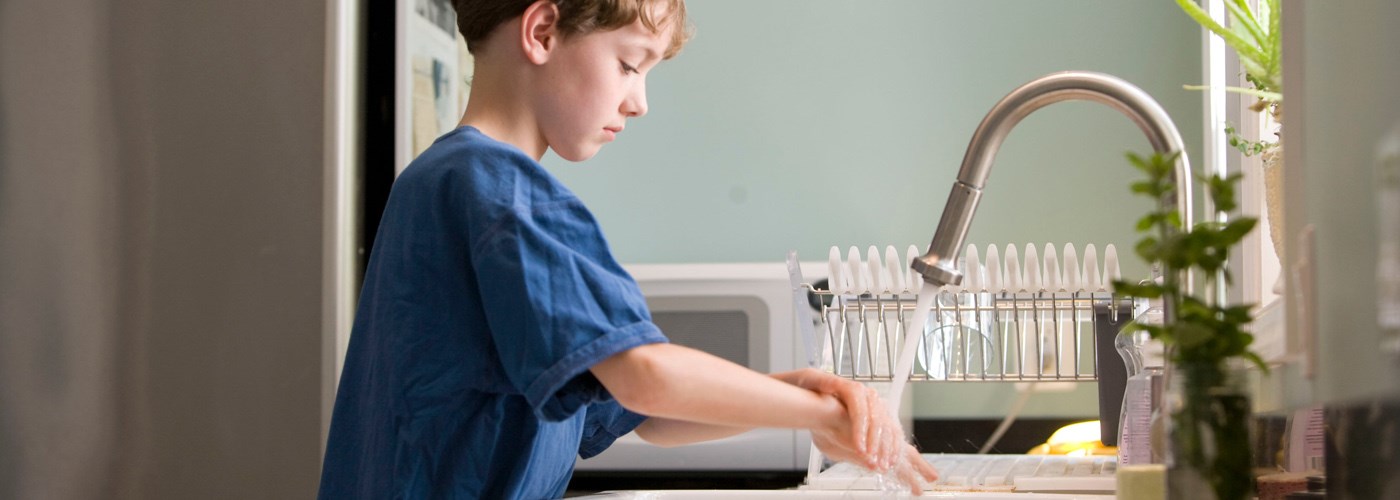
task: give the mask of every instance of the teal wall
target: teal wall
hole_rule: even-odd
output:
[[[792,249],[805,261],[824,259],[830,246],[927,245],[974,129],[993,104],[1012,89],[1043,74],[1068,69],[1103,71],[1135,83],[1159,100],[1180,128],[1194,165],[1199,165],[1202,95],[1180,86],[1201,82],[1200,31],[1172,2],[1107,0],[1011,1],[696,0],[687,4],[697,32],[680,56],[656,68],[648,79],[650,111],[591,161],[574,165],[549,155],[544,162],[595,211],[620,261],[638,263],[779,261]],[[1138,173],[1123,160],[1124,151],[1150,151],[1146,138],[1123,115],[1095,102],[1055,103],[1025,119],[1003,145],[968,240],[976,244],[1112,243],[1127,251],[1136,239],[1131,227],[1148,206],[1127,193]],[[1012,400],[1010,385],[920,386],[917,415],[1001,414]],[[1092,383],[1067,396],[1031,398],[1028,414],[1065,414],[1095,407]],[[1124,275],[1144,275],[1146,266],[1125,255]]]
[[[945,1],[704,0],[689,2],[697,35],[680,56],[659,66],[648,79],[650,111],[592,160],[576,165],[548,156],[545,163],[583,197],[599,217],[619,258],[627,262],[723,262],[779,260],[792,248],[804,259],[823,259],[831,245],[927,244],[973,130],[991,106],[1011,89],[1044,73],[1069,69],[1104,71],[1135,83],[1160,100],[1179,126],[1197,165],[1202,96],[1180,86],[1200,81],[1199,30],[1170,2],[1126,2],[1115,0],[949,2]],[[1124,151],[1150,148],[1140,132],[1116,111],[1092,102],[1054,104],[1028,117],[1010,136],[999,156],[968,241],[981,244],[1019,242],[1132,243],[1132,222],[1147,206],[1126,193],[1136,174],[1121,157]]]
[[[1290,293],[1293,309],[1315,307],[1313,319],[1297,312],[1293,326],[1306,319],[1315,322],[1316,338],[1304,349],[1317,349],[1318,377],[1309,381],[1318,403],[1351,403],[1381,398],[1400,399],[1400,352],[1379,347],[1397,332],[1378,323],[1380,309],[1395,307],[1394,299],[1379,295],[1384,228],[1395,228],[1396,215],[1377,204],[1384,192],[1376,178],[1385,144],[1400,140],[1400,102],[1394,89],[1400,88],[1400,58],[1390,55],[1400,44],[1400,4],[1390,0],[1365,0],[1326,6],[1304,1],[1285,3],[1284,15],[1302,16],[1299,55],[1285,60],[1285,71],[1288,113],[1285,118],[1285,151],[1292,151],[1285,164],[1290,203],[1286,218],[1289,235],[1300,235],[1305,225],[1313,225],[1315,252],[1311,259],[1314,299],[1301,303]],[[1286,256],[1299,256],[1305,253],[1296,236],[1287,238]],[[1288,257],[1291,264],[1307,257]],[[1302,387],[1293,387],[1293,392],[1309,392]]]

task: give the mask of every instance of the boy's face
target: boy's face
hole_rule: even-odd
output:
[[[541,66],[545,72],[542,92],[536,92],[540,131],[545,141],[560,157],[570,161],[583,161],[595,155],[605,143],[613,141],[623,129],[628,118],[643,116],[647,111],[645,79],[649,71],[659,62],[671,39],[669,23],[660,33],[652,33],[638,21],[620,29],[572,36],[561,40],[548,64]]]

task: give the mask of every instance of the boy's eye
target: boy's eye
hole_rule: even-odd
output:
[[[624,62],[620,62],[621,68],[624,73],[637,73],[638,71],[636,68]]]

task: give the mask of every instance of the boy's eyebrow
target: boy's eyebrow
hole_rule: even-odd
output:
[[[631,48],[643,51],[648,60],[662,60],[662,52],[653,48],[646,38],[638,36],[634,38],[630,37],[624,43]]]
[[[657,60],[661,59],[661,53],[656,50],[645,44],[638,43],[633,46],[639,48],[644,51],[648,60]]]

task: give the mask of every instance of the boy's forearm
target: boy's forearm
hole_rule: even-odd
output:
[[[664,447],[677,446],[726,438],[746,432],[752,428],[711,424],[657,417],[651,417],[636,429],[637,434],[649,443]],[[770,377],[798,387],[824,394],[831,394],[824,385],[823,373],[808,369],[769,374]]]
[[[840,425],[845,410],[835,398],[789,384],[700,351],[671,344],[653,344],[636,348],[607,359],[593,367],[592,372],[625,407],[650,416],[732,427],[772,427],[814,429]]]
[[[720,439],[747,432],[751,428],[717,425],[657,417],[650,417],[636,428],[636,433],[646,441],[657,446],[668,447]]]

